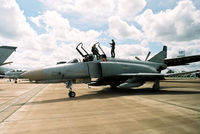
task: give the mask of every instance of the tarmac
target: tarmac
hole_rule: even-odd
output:
[[[16,84],[8,82],[7,80],[0,80],[0,134],[80,134],[161,134],[200,134],[200,79],[187,79],[183,80],[169,79],[160,83],[162,91],[156,92],[151,89],[153,83],[148,83],[139,88],[110,90],[109,86],[93,87],[89,87],[85,84],[74,84],[73,89],[76,93],[76,98],[68,98],[68,91],[65,87],[65,83],[55,84],[39,84],[24,82],[22,81]]]

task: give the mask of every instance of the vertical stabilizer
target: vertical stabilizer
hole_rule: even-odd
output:
[[[148,61],[160,63],[164,63],[164,59],[167,58],[167,46],[163,46],[163,50],[154,56],[149,60]]]
[[[5,60],[14,52],[12,51],[15,51],[17,47],[9,46],[0,46],[0,65],[2,65]]]

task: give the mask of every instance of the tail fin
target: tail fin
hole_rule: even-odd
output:
[[[149,60],[148,61],[162,63],[164,63],[164,59],[167,58],[167,46],[163,46],[163,50],[154,56]]]
[[[15,51],[17,47],[9,46],[0,46],[0,65],[4,63],[3,62],[14,52],[12,51]]]

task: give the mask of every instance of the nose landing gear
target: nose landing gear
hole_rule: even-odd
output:
[[[70,91],[68,94],[70,98],[74,98],[76,94],[74,91]]]
[[[69,88],[69,92],[68,95],[70,98],[74,98],[76,95],[77,94],[73,91],[72,90],[72,81],[68,81],[67,83],[66,81],[66,88]]]

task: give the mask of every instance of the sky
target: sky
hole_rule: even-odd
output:
[[[18,46],[17,50],[9,57],[7,61],[13,61],[12,67],[23,69],[31,69],[55,64],[60,61],[68,61],[75,58],[82,58],[75,49],[78,43],[82,42],[87,50],[90,51],[93,44],[99,41],[107,56],[110,56],[110,45],[111,39],[114,39],[116,43],[116,58],[122,58],[135,59],[134,57],[136,56],[143,60],[145,58],[149,51],[151,51],[151,57],[162,49],[163,45],[167,45],[168,49],[168,58],[178,57],[179,51],[185,51],[185,55],[193,55],[200,54],[200,0],[139,0],[99,0],[97,1],[91,0],[11,0],[1,0],[0,11],[0,45]],[[199,69],[200,62],[187,66],[183,66],[172,68],[175,70],[183,70],[185,71]]]

